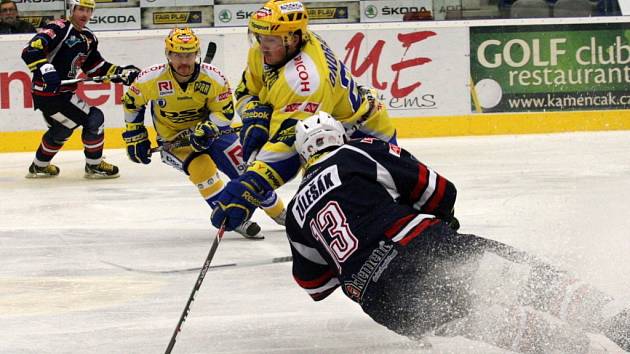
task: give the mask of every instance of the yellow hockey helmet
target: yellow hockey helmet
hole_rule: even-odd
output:
[[[195,34],[190,28],[173,28],[165,39],[165,49],[167,56],[169,52],[183,53],[199,53],[200,49],[200,45],[199,38]]]
[[[95,0],[69,0],[69,7],[71,12],[73,11],[76,6],[81,6],[92,9],[93,11],[95,8]]]
[[[262,8],[251,15],[248,26],[249,31],[255,34],[281,36],[286,41],[288,37],[300,30],[302,39],[304,41],[308,40],[308,34],[307,30],[308,20],[308,15],[306,7],[300,1],[292,0],[270,0],[265,3]]]

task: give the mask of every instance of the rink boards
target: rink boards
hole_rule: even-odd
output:
[[[571,131],[630,130],[630,66],[630,21],[623,18],[590,18],[585,28],[584,19],[559,19],[486,21],[482,24],[467,22],[430,22],[336,25],[314,25],[313,30],[324,38],[359,84],[376,87],[395,122],[400,137],[415,137],[538,133]],[[0,130],[0,151],[31,151],[37,147],[45,125],[38,111],[34,111],[29,91],[30,74],[19,56],[30,35],[0,36],[2,44],[0,78],[0,112],[2,119]],[[144,30],[146,31],[98,32],[99,48],[104,57],[113,63],[143,67],[165,61],[162,41],[168,30]],[[249,46],[245,27],[196,29],[204,45],[212,40],[219,47],[213,63],[225,73],[233,87],[238,85]],[[106,147],[112,148],[125,146],[120,136],[124,121],[120,101],[125,89],[119,84],[82,84],[77,94],[89,103],[102,109],[106,118]],[[72,137],[66,148],[81,148],[80,138]],[[146,124],[151,125],[150,117],[145,118]]]

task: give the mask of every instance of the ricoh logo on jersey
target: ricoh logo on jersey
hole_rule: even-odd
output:
[[[138,22],[136,18],[132,15],[104,15],[102,16],[94,15],[89,22],[91,25],[100,24],[115,24],[134,23]]]
[[[308,55],[300,54],[288,63],[285,72],[286,81],[291,85],[294,92],[301,96],[308,96],[313,94],[318,89],[320,82],[319,74],[313,60]]]
[[[158,81],[157,84],[158,86],[159,96],[163,96],[172,95],[174,92],[173,86],[171,81]]]

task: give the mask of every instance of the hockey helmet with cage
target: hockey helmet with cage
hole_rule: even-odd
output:
[[[94,10],[96,6],[95,0],[68,0],[70,12],[71,14],[76,6],[80,6],[88,8]]]
[[[290,36],[299,33],[303,42],[308,41],[308,33],[307,29],[308,21],[308,15],[306,7],[300,1],[292,0],[269,0],[262,7],[251,15],[248,25],[249,32],[255,35],[263,35],[278,36],[282,37],[284,43],[288,42]]]
[[[200,45],[199,38],[195,34],[190,28],[177,28],[172,29],[168,35],[165,39],[165,50],[167,57],[170,52],[181,53],[200,53]]]
[[[320,111],[319,113],[309,117],[297,123],[295,129],[296,133],[295,148],[303,161],[308,161],[312,156],[326,148],[336,146],[340,146],[344,144],[346,135],[345,129],[341,122],[333,118],[330,114]]]

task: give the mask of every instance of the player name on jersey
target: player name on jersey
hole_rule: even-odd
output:
[[[327,193],[335,188],[339,187],[341,184],[338,171],[337,166],[333,165],[320,172],[310,181],[307,184],[295,197],[295,201],[292,212],[293,212],[295,218],[302,227],[306,216],[311,207]]]

